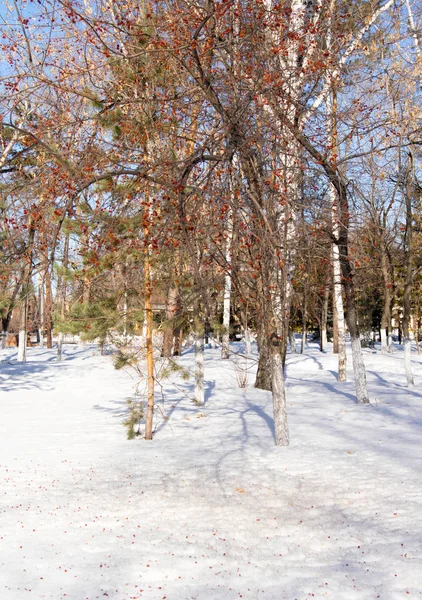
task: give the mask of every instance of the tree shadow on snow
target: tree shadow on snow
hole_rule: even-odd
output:
[[[42,362],[33,362],[23,363],[11,362],[2,362],[0,366],[0,391],[5,392],[14,392],[22,390],[30,390],[34,388],[45,391],[54,389],[53,381],[56,373],[52,372],[49,364]],[[59,364],[56,368],[66,368]]]
[[[412,396],[418,399],[422,399],[422,394],[416,391],[415,388],[409,388],[405,382],[401,383],[393,382],[394,381],[389,381],[376,372],[377,371],[367,370],[367,374],[368,373],[377,378],[380,383],[384,386],[390,388],[392,387],[404,394]],[[405,376],[403,373],[403,380],[405,380]]]
[[[321,380],[317,381],[311,379],[305,380],[302,378],[291,376],[287,376],[286,381],[288,384],[294,386],[290,388],[291,392],[295,393],[295,386],[301,386],[305,385],[309,387],[309,391],[305,392],[311,398],[315,397],[315,391],[317,395],[322,394],[327,396],[321,388],[325,388],[328,392],[336,397],[343,396],[357,405],[357,400],[355,394],[344,390],[344,385],[350,385],[351,382],[344,383],[340,383],[336,386],[329,382]],[[324,371],[326,372],[336,376],[336,373],[332,371]],[[287,396],[289,396],[289,391],[287,391]]]
[[[127,415],[129,411],[128,402],[130,399],[129,397],[124,400],[114,400],[108,401],[109,406],[105,406],[98,404],[93,405],[92,408],[95,410],[108,413],[116,417],[123,417]]]
[[[286,365],[287,375],[289,371],[289,368],[294,371],[296,366],[298,366],[306,370],[307,368],[307,363],[312,362],[318,366],[318,370],[320,371],[324,370],[323,364],[314,355],[306,353],[301,354],[300,352],[295,354],[290,354]],[[297,360],[293,360],[294,357]]]
[[[266,425],[271,433],[274,443],[275,441],[275,428],[274,421],[273,417],[268,414],[262,407],[255,404],[247,403],[248,408],[242,411],[241,412],[241,416],[244,427],[245,434],[244,437],[243,442],[246,446],[249,436],[247,433],[247,427],[245,417],[247,413],[253,412],[259,416],[263,421]]]

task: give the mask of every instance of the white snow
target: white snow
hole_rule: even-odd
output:
[[[204,407],[196,407],[184,393],[193,397],[193,380],[164,384],[165,402],[159,401],[154,441],[128,440],[122,422],[136,381],[129,372],[115,371],[108,356],[102,357],[92,348],[65,346],[64,362],[56,363],[54,350],[28,348],[28,364],[16,364],[16,349],[1,350],[0,382],[0,600],[45,599],[93,600],[97,598],[167,600],[282,600],[402,600],[422,597],[421,481],[422,363],[416,352],[412,356],[416,388],[406,389],[402,351],[384,357],[379,351],[365,350],[371,406],[356,405],[351,370],[347,384],[339,384],[335,377],[336,357],[311,346],[305,355],[288,357],[288,405],[291,447],[274,447],[270,393],[253,389],[253,373],[247,389],[237,388],[232,361],[220,361],[219,350],[206,349]],[[192,350],[178,360],[183,366],[194,367]]]

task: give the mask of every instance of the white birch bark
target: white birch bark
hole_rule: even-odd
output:
[[[321,330],[321,349],[324,351],[327,345],[327,333],[326,325],[324,326],[326,327]]]
[[[383,353],[387,353],[388,351],[388,339],[387,332],[385,328],[381,328],[381,350]]]
[[[410,337],[405,337],[404,342],[404,365],[407,382],[407,387],[411,388],[414,387],[414,379],[412,371],[411,362],[411,347],[412,343]]]
[[[347,381],[347,362],[345,332],[345,321],[341,280],[341,268],[339,252],[339,248],[337,244],[333,242],[332,247],[333,273],[334,299],[336,308],[338,343],[338,381],[343,382]],[[332,184],[329,185],[330,203],[332,208],[333,234],[336,240],[338,238],[339,228],[336,201],[336,192]]]
[[[296,345],[295,334],[293,330],[291,328],[290,330],[289,337],[291,353],[294,354],[296,354]]]
[[[281,273],[279,266],[275,266],[275,283],[282,287],[274,299],[274,312],[277,324],[278,344],[286,344],[288,332],[291,304],[293,293],[293,278],[297,239],[297,204],[299,193],[299,186],[298,167],[300,160],[300,145],[291,135],[290,131],[280,123],[280,127],[289,141],[285,154],[280,157],[280,162],[284,167],[284,184],[288,189],[289,202],[285,204],[284,213],[280,211],[278,228],[284,249],[285,264],[286,274]],[[297,105],[301,98],[302,83],[298,71],[299,59],[302,53],[298,39],[302,41],[304,21],[308,5],[306,0],[291,0],[290,31],[292,36],[287,55],[285,59],[279,55],[281,71],[285,71],[288,81],[288,104],[283,107],[289,120],[293,120]],[[272,370],[272,391],[276,444],[278,446],[288,446],[289,438],[286,403],[285,378],[283,361],[285,352],[273,341],[271,358]],[[271,11],[272,7],[271,0],[267,0],[266,5]],[[279,296],[283,292],[283,303]],[[279,34],[272,34],[275,38]]]
[[[415,49],[419,57],[420,57],[422,53],[421,48],[421,44],[419,36],[420,34],[415,22],[411,5],[409,0],[406,0],[406,4],[408,15],[408,23],[409,33],[412,35]]]
[[[59,332],[58,334],[57,349],[57,360],[60,361],[62,360],[63,354],[63,346],[64,336],[63,332]]]
[[[17,360],[22,363],[26,362],[27,335],[27,320],[28,300],[27,295],[21,308],[19,330],[18,353]]]
[[[393,0],[387,0],[384,4],[378,5],[371,15],[360,29],[347,41],[344,51],[337,61],[337,66],[328,72],[320,92],[308,110],[302,116],[302,127],[311,115],[330,95],[333,82],[339,77],[342,68],[358,47],[360,42],[377,18],[393,4]],[[294,39],[299,39],[306,49],[307,41],[301,33],[303,18],[310,5],[300,0],[293,0],[290,7],[290,28],[295,34]],[[296,112],[296,107],[300,102],[300,86],[293,70],[288,70],[289,91],[288,95],[293,109],[287,112],[287,118],[293,123],[291,112]],[[353,348],[354,366],[356,368],[355,375],[357,379],[363,367],[363,376],[361,383],[366,385],[366,379],[359,337],[354,340]],[[292,41],[286,60],[288,67],[297,64],[298,57],[297,42]],[[346,355],[344,350],[341,362],[339,356],[339,379],[345,375],[345,363]],[[358,395],[359,401],[368,401],[366,391],[362,390]],[[264,0],[264,6],[269,10],[273,9],[271,0]],[[337,287],[335,295],[336,307],[341,297]],[[334,281],[341,286],[341,280],[337,273]],[[330,4],[335,7],[334,1]],[[308,44],[312,50],[312,44]],[[337,262],[337,256],[333,262]],[[363,387],[359,382],[359,388]],[[308,60],[305,55],[304,61]],[[282,64],[284,59],[280,58]],[[344,312],[342,322],[344,323]],[[324,11],[315,11],[321,13]]]
[[[352,352],[353,368],[355,380],[356,396],[359,404],[368,404],[369,400],[367,392],[366,371],[363,360],[363,357],[360,339],[354,338],[351,343],[352,347]]]
[[[275,440],[276,446],[289,446],[289,435],[286,406],[285,383],[281,352],[277,344],[273,343],[272,348],[272,353],[271,357],[272,363],[272,394],[275,432]]]
[[[252,353],[252,346],[251,333],[250,329],[246,325],[244,333],[245,345],[245,353],[246,357],[249,357]]]
[[[339,238],[340,230],[339,217],[337,205],[337,193],[331,181],[329,184],[329,198],[331,210],[332,226],[332,230],[334,241],[332,245],[333,271],[334,300],[336,308],[335,312],[337,317],[336,329],[338,338],[338,382],[344,382],[347,380],[347,362],[345,332],[345,320],[342,294],[341,275],[341,268],[339,247],[336,242]],[[335,155],[337,151],[336,126],[336,115],[334,114],[332,93],[331,90],[326,97],[326,118],[327,140]],[[331,24],[327,36],[327,50],[331,53],[333,34]],[[332,19],[335,7],[335,0],[331,0],[331,17]]]
[[[26,328],[22,329],[20,327],[19,332],[18,352],[17,361],[20,362],[25,363],[26,361],[26,348],[27,332]]]
[[[223,305],[223,329],[221,353],[221,359],[228,359],[230,354],[229,336],[230,326],[231,289],[232,287],[231,260],[233,229],[233,218],[230,210],[227,216],[227,227],[226,250],[225,256],[226,262],[226,268]]]
[[[388,352],[391,353],[392,353],[393,349],[393,340],[392,336],[393,324],[393,320],[391,319],[388,332]]]
[[[411,363],[411,339],[408,331],[404,338],[404,365],[407,382],[407,386],[411,389],[414,385],[414,380]],[[419,60],[422,55],[421,46],[417,28],[415,23],[413,14],[409,0],[406,0],[406,4],[409,21],[409,30],[413,38],[415,50],[416,50]]]

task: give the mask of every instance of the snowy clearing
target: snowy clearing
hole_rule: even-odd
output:
[[[205,600],[311,600],[397,600],[422,597],[421,472],[422,395],[418,386],[411,392],[405,386],[402,351],[387,357],[371,350],[364,351],[372,405],[357,406],[350,367],[348,384],[336,383],[336,357],[311,347],[306,354],[288,357],[287,382],[291,445],[287,448],[274,447],[271,393],[253,389],[252,373],[247,390],[237,388],[232,362],[219,360],[219,350],[206,350],[206,407],[196,407],[179,389],[192,393],[193,380],[165,384],[165,403],[158,403],[154,441],[128,440],[122,423],[135,382],[130,372],[115,371],[109,357],[98,356],[96,349],[66,346],[64,362],[55,363],[55,350],[29,349],[27,365],[15,363],[16,349],[1,351],[0,390],[1,411],[0,600],[45,599],[92,600],[96,599]],[[422,379],[422,361],[415,353],[412,357],[417,385]],[[193,363],[192,351],[179,358],[186,367]]]

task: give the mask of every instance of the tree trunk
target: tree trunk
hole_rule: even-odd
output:
[[[340,250],[338,242],[340,236],[341,222],[341,211],[338,210],[336,190],[332,181],[329,186],[329,192],[332,222],[332,232],[333,240],[332,247],[334,295],[333,302],[336,308],[335,312],[337,319],[336,325],[338,360],[338,382],[344,382],[347,380],[347,360],[345,334],[345,323],[342,290],[342,280]],[[333,90],[332,97],[330,94],[327,99],[327,128],[328,134],[333,150],[333,162],[337,163],[337,101],[335,92]]]
[[[301,350],[301,354],[305,353],[307,338],[307,313],[306,300],[306,296],[305,294],[304,303],[302,314],[302,329]]]
[[[200,318],[199,314],[197,314],[194,319],[194,332],[195,340],[194,344],[195,354],[195,403],[201,407],[204,403],[204,334],[203,323]]]
[[[296,354],[296,345],[295,334],[293,328],[290,328],[289,331],[289,340],[291,352],[292,354]]]
[[[21,290],[22,282],[25,278],[26,269],[24,268],[21,272],[18,279],[15,284],[10,299],[6,314],[2,319],[2,329],[3,331],[2,348],[6,348],[7,336],[9,328],[13,313],[20,290]]]
[[[385,353],[392,350],[389,344],[389,337],[391,326],[391,312],[393,300],[393,285],[391,275],[391,266],[386,246],[386,241],[382,238],[381,247],[381,263],[384,288],[383,292],[384,300],[381,322],[381,350]],[[384,238],[384,234],[382,234],[383,238]]]
[[[272,378],[272,393],[275,433],[275,442],[277,446],[289,446],[289,436],[286,407],[285,386],[283,363],[282,359],[281,342],[279,336],[274,332],[270,338],[270,347]]]
[[[181,328],[180,327],[175,330],[174,346],[174,350],[173,355],[176,356],[180,356],[182,352],[183,332]]]
[[[332,300],[332,304],[333,326],[333,354],[338,354],[338,320],[336,300],[335,296],[334,283],[334,275],[333,277]]]
[[[420,319],[421,318],[418,318],[415,330],[415,341],[417,349],[418,355],[422,354],[421,353],[421,351],[419,341],[420,320]],[[419,304],[418,307],[417,314],[419,314]]]
[[[68,265],[69,249],[69,245],[70,235],[68,232],[66,235],[64,247],[63,260],[62,262],[63,272],[58,283],[58,287],[60,290],[61,302],[60,311],[62,323],[65,317],[66,299],[66,270]],[[62,360],[63,347],[64,334],[61,330],[58,335],[57,354],[57,360],[60,361]]]
[[[25,285],[24,290],[24,297],[23,302],[21,308],[19,330],[18,353],[17,360],[19,362],[26,363],[27,333],[27,324],[28,302],[28,291]]]
[[[175,328],[174,321],[177,314],[178,306],[178,288],[173,285],[171,285],[168,292],[166,318],[166,322],[163,336],[163,340],[161,356],[166,358],[170,357],[172,352]]]
[[[352,343],[352,356],[357,400],[359,404],[365,404],[369,403],[369,399],[367,391],[366,373],[363,358],[360,340],[360,335],[357,316],[352,268],[348,252],[348,238],[349,210],[345,186],[340,186],[339,201],[340,225],[339,230],[338,247],[340,255],[343,283],[345,292],[347,321]]]
[[[391,316],[388,332],[388,351],[390,354],[393,350],[393,336],[392,332],[393,330],[393,325],[392,318]]]
[[[62,361],[64,333],[61,330],[58,334],[57,343],[57,361]],[[61,310],[61,315],[63,312],[63,318],[64,316],[64,312],[65,311]],[[103,354],[103,352],[100,353]]]
[[[320,339],[320,348],[321,352],[325,351],[327,344],[327,330],[328,308],[330,291],[329,278],[328,276],[324,288],[324,295],[321,314]]]
[[[221,353],[221,359],[228,359],[230,355],[230,347],[229,343],[230,329],[230,313],[231,299],[232,277],[231,268],[232,259],[231,255],[232,249],[233,227],[232,216],[230,212],[227,216],[228,220],[227,225],[226,252],[225,255],[227,268],[225,276],[223,308],[223,329]]]
[[[358,403],[364,404],[369,403],[366,381],[366,373],[363,360],[356,309],[352,267],[350,263],[348,239],[349,220],[350,216],[346,186],[341,175],[338,171],[336,157],[326,158],[318,151],[308,138],[296,130],[296,135],[303,145],[309,152],[323,167],[331,183],[335,188],[337,193],[338,225],[338,237],[334,236],[333,248],[338,247],[342,279],[345,293],[347,322],[352,341],[353,359],[353,364],[355,375],[356,392]],[[327,110],[331,115],[331,107],[327,101]],[[333,223],[336,224],[336,218]]]
[[[36,229],[36,224],[29,215],[28,222],[28,241],[25,258],[26,262],[22,272],[22,296],[23,302],[21,308],[19,331],[18,354],[17,360],[20,362],[26,362],[27,335],[28,333],[27,328],[28,316],[29,294],[31,284],[33,247]]]
[[[123,305],[123,339],[125,344],[127,341],[127,332],[128,310],[128,294],[126,285],[126,281],[125,284],[124,294]]]
[[[182,352],[183,334],[183,329],[180,323],[177,323],[174,332],[174,343],[173,356],[180,356]],[[182,311],[181,300],[179,293],[177,299],[177,310],[176,315],[177,313],[178,320],[180,320]]]
[[[338,382],[345,382],[347,379],[347,357],[346,350],[345,327],[345,320],[343,304],[341,278],[341,270],[339,250],[339,246],[335,243],[333,243],[333,264],[334,292],[333,303],[335,306],[337,343],[338,361]],[[333,213],[333,233],[338,240],[339,228]]]
[[[39,347],[44,349],[44,282],[42,278],[39,287],[39,326],[38,330],[39,338]]]
[[[2,343],[1,345],[2,349],[5,349],[7,344],[8,326],[7,324],[7,329],[5,329],[4,322],[6,320],[2,319]]]
[[[47,348],[51,349],[53,347],[52,326],[52,295],[51,278],[50,273],[48,265],[45,272],[45,316],[44,320],[46,328],[46,342]]]
[[[5,349],[7,346],[8,328],[9,330],[10,322],[12,317],[13,309],[12,310],[8,312],[6,316],[2,318],[2,349]]]
[[[381,340],[381,349],[383,353],[387,353],[388,351],[388,328],[384,325],[383,320],[384,322],[384,312],[383,314],[381,324],[380,336]]]
[[[258,367],[254,387],[260,389],[270,391],[272,390],[272,371],[271,354],[265,334],[262,327],[258,327],[257,332],[259,358],[258,359]]]
[[[248,325],[248,321],[246,317],[244,317],[243,320],[244,325],[243,328],[244,332],[245,350],[245,354],[248,358],[252,353],[252,345],[251,332]]]
[[[144,285],[145,307],[145,325],[146,347],[147,379],[147,409],[145,423],[146,423],[145,432],[145,440],[152,440],[154,406],[155,402],[154,391],[154,368],[153,345],[153,317],[151,299],[151,293],[152,293],[149,250],[149,231],[148,226],[144,226]],[[147,213],[147,207],[144,212]]]

